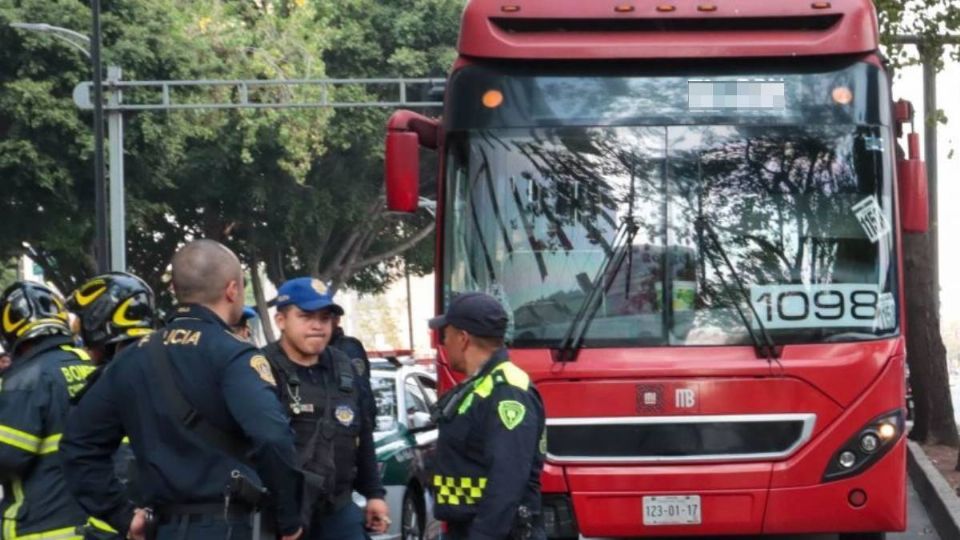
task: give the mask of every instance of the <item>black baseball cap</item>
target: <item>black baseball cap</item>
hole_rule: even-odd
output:
[[[450,302],[446,313],[429,320],[429,326],[433,329],[441,329],[446,326],[450,325],[476,336],[502,338],[506,332],[508,316],[499,301],[487,294],[476,292],[457,294]]]

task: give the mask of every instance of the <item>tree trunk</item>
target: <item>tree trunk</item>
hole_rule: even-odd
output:
[[[259,259],[254,257],[250,268],[254,295],[258,313],[260,317],[265,336],[268,342],[273,342],[276,340],[269,314],[267,303],[265,299],[262,285]]]
[[[929,266],[933,246],[929,234],[903,236],[904,259],[904,277],[907,320],[906,325],[907,347],[907,359],[910,370],[910,381],[914,396],[915,408],[914,426],[910,433],[910,438],[919,442],[949,445],[958,445],[958,434],[950,392],[945,348],[940,333],[940,320],[936,299],[940,289],[933,281],[933,274]]]

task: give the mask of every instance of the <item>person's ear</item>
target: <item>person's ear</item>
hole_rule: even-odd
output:
[[[240,298],[242,298],[243,292],[242,285],[236,280],[230,280],[227,284],[225,291],[225,296],[226,300],[230,303],[237,303]]]
[[[286,323],[286,313],[278,308],[274,315],[274,320],[278,328],[282,333],[285,329]]]

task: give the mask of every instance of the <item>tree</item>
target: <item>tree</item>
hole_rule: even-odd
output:
[[[317,161],[302,186],[284,192],[282,197],[269,202],[269,219],[253,230],[250,236],[273,282],[304,273],[331,283],[335,289],[345,284],[361,291],[378,291],[402,275],[403,259],[417,276],[433,270],[432,236],[435,221],[426,213],[400,218],[384,213],[382,150],[385,124],[390,111],[370,109],[337,109],[332,117],[326,134],[329,150]],[[443,77],[455,57],[454,48],[463,0],[406,0],[391,2],[368,0],[324,0],[317,3],[317,23],[332,32],[323,57],[328,76],[336,78],[367,77]],[[395,99],[395,94],[348,86],[338,88],[338,97],[361,101],[376,98]],[[291,241],[284,244],[275,241],[282,228]]]
[[[935,282],[929,263],[936,248],[930,234],[918,235],[905,235],[903,240],[904,260],[904,276],[907,319],[907,360],[910,367],[910,381],[914,392],[916,408],[915,424],[909,438],[922,442],[955,445],[959,442],[950,393],[945,350],[940,333],[939,300],[939,284]],[[920,55],[935,62],[939,70],[945,50],[943,36],[960,31],[960,5],[942,0],[877,0],[883,43],[895,66],[914,64],[921,58],[894,42],[893,37],[898,34],[915,34],[921,37],[923,45],[919,51]],[[945,122],[941,111],[927,111],[926,122]],[[932,193],[931,203],[936,205],[936,193]],[[953,49],[953,57],[958,60],[958,51]]]
[[[369,109],[333,112],[317,110],[148,113],[126,116],[128,260],[131,270],[143,276],[169,302],[164,286],[169,256],[186,239],[203,236],[227,242],[256,274],[263,264],[273,281],[305,274],[364,290],[380,290],[399,275],[403,251],[419,244],[406,258],[415,274],[432,269],[432,253],[424,239],[431,237],[433,222],[426,214],[404,219],[384,215],[382,199],[382,137],[387,111]],[[326,77],[328,63],[342,77],[441,75],[452,59],[461,0],[407,0],[386,6],[367,1],[256,0],[252,1],[107,0],[103,1],[104,61],[122,66],[125,79],[297,79]],[[0,177],[0,211],[6,227],[0,242],[0,258],[29,253],[61,289],[69,290],[93,272],[92,140],[89,114],[78,112],[71,99],[73,85],[90,77],[85,57],[46,36],[19,32],[7,26],[12,21],[46,22],[84,32],[91,16],[86,3],[20,0],[0,6]],[[320,88],[293,91],[280,87],[250,99],[295,100],[319,97]],[[336,88],[337,97],[369,98],[373,92],[347,86]],[[125,100],[150,99],[142,93],[127,90]],[[223,87],[220,96],[227,97],[236,89]],[[185,99],[201,99],[200,94],[187,94]]]

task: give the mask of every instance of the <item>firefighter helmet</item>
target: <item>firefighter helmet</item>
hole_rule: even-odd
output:
[[[155,318],[154,294],[151,288],[141,279],[131,274],[122,272],[113,272],[92,278],[76,289],[71,295],[67,304],[70,310],[76,314],[80,322],[80,334],[85,344],[89,346],[112,344],[138,338],[151,332],[154,328]]]
[[[48,335],[71,335],[65,301],[59,293],[42,283],[30,281],[18,281],[6,288],[0,298],[0,337],[6,350],[14,352],[20,344],[35,338]]]

